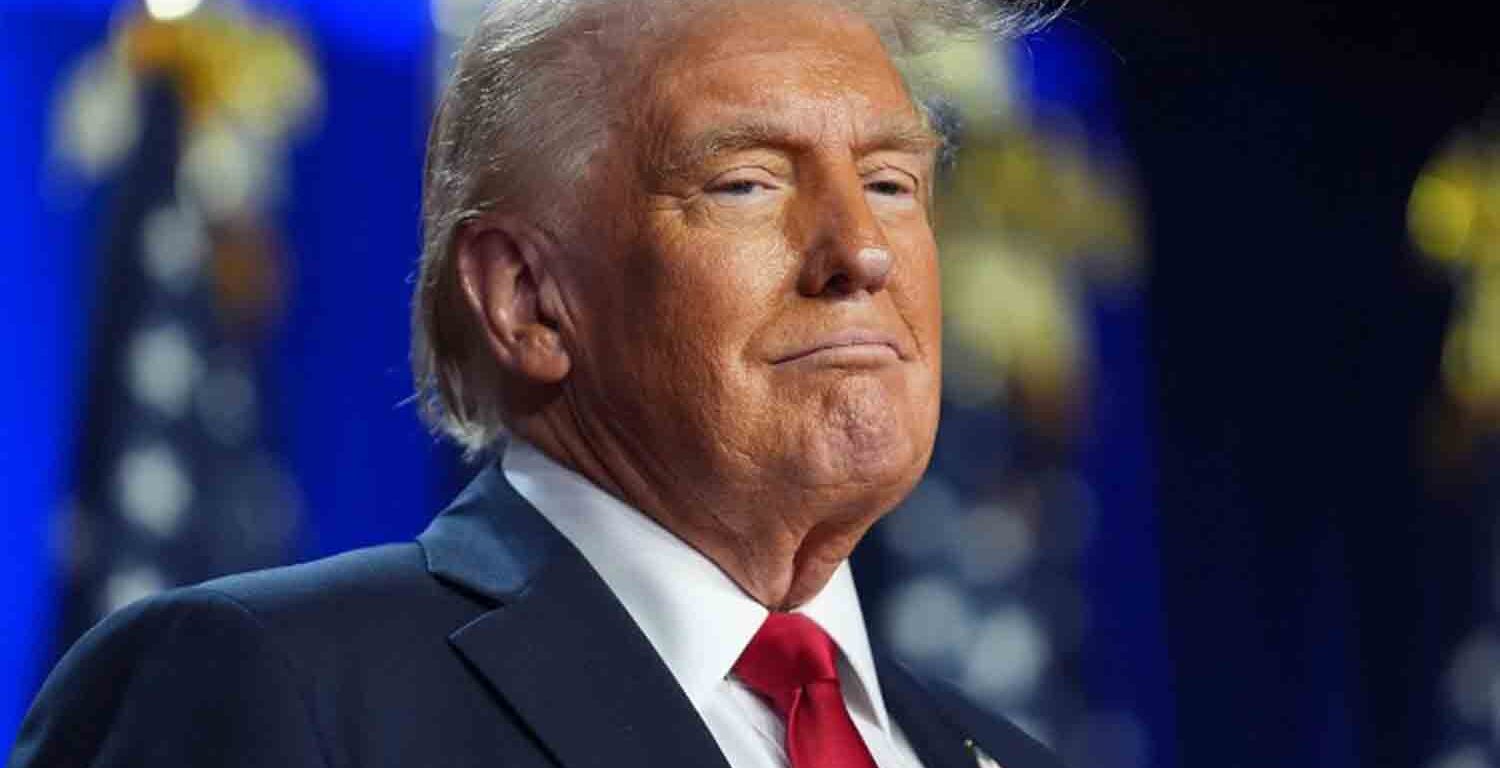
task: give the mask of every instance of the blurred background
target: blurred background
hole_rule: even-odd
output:
[[[1290,765],[1500,767],[1500,530],[1500,23],[1481,5],[1382,9],[1354,0],[1184,6],[1159,0],[1082,3],[1045,31],[1019,42],[955,45],[921,62],[952,96],[939,117],[962,141],[939,208],[947,310],[945,412],[932,472],[877,531],[855,565],[876,637],[900,655],[1019,721],[1081,768]],[[419,241],[419,178],[426,124],[450,54],[480,8],[477,0],[0,0],[0,230],[6,234],[0,350],[0,750],[6,749],[44,673],[74,638],[111,609],[171,585],[413,536],[475,470],[423,430],[409,401],[407,305]]]

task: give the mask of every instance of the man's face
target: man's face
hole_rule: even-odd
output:
[[[596,177],[595,194],[570,286],[575,322],[571,395],[585,428],[623,447],[642,476],[668,500],[718,504],[729,498],[789,501],[808,510],[766,509],[764,515],[868,514],[887,510],[908,492],[928,462],[937,424],[940,369],[940,314],[937,257],[928,211],[935,144],[875,33],[855,17],[803,3],[749,3],[694,21],[690,32],[666,45],[646,84],[626,101],[631,120],[618,128]]]

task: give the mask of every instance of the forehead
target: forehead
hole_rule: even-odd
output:
[[[766,2],[726,3],[694,18],[682,32],[663,45],[645,95],[637,104],[661,141],[711,130],[728,123],[780,124],[825,134],[854,132],[920,122],[905,84],[876,32],[858,16],[838,8],[813,2]]]

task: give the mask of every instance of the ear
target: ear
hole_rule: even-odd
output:
[[[558,330],[557,287],[548,268],[554,245],[540,230],[514,217],[490,214],[463,225],[456,237],[455,252],[462,290],[496,364],[507,374],[535,384],[549,385],[561,382],[571,370],[571,360]]]

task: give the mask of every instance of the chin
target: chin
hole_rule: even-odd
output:
[[[890,411],[886,411],[881,420],[853,422],[835,419],[818,426],[811,441],[815,445],[805,452],[802,467],[809,485],[830,490],[840,489],[862,505],[893,506],[909,493],[925,470],[932,451],[932,431],[918,428],[904,413],[893,419]]]

